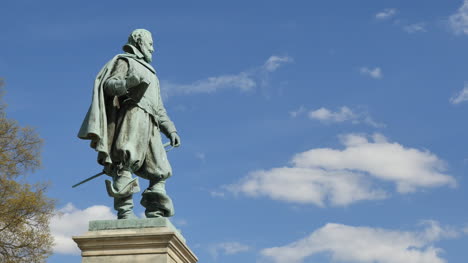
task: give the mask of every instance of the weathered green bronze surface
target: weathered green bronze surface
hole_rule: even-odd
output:
[[[171,146],[176,147],[180,146],[180,140],[175,127],[167,114],[161,98],[159,82],[155,69],[150,65],[154,51],[152,36],[150,32],[144,29],[137,29],[132,32],[123,48],[124,53],[117,55],[106,64],[97,75],[94,85],[91,105],[78,134],[79,138],[91,141],[91,147],[98,152],[98,163],[104,167],[105,173],[111,177],[112,181],[106,180],[106,188],[109,195],[114,198],[114,207],[117,211],[119,219],[129,219],[136,218],[133,212],[133,200],[132,195],[140,191],[140,186],[137,178],[133,178],[132,174],[149,181],[149,186],[143,191],[141,203],[146,209],[145,214],[147,218],[169,217],[175,214],[171,198],[166,194],[165,182],[172,174],[172,169],[168,161],[165,149],[161,139],[161,132],[169,139]]]
[[[180,239],[185,243],[185,238],[182,236],[181,231],[174,226],[167,218],[161,217],[159,218],[133,219],[117,220],[100,220],[90,221],[88,231],[114,230],[119,229],[136,229],[147,228],[166,227],[173,230]]]

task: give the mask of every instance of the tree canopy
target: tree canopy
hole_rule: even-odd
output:
[[[46,184],[40,183],[32,184],[27,181],[27,174],[40,167],[40,150],[43,142],[32,128],[22,127],[14,120],[8,119],[5,110],[5,105],[0,99],[0,262],[8,263],[13,262],[43,262],[52,253],[53,239],[49,227],[49,221],[54,212],[54,201],[45,196]],[[2,91],[3,82],[0,78],[0,91]]]

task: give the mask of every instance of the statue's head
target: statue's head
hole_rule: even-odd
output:
[[[131,45],[137,48],[144,56],[145,62],[146,60],[149,64],[152,60],[152,54],[154,51],[152,36],[150,32],[148,30],[144,29],[135,29],[130,35],[128,39],[128,43],[127,44]]]

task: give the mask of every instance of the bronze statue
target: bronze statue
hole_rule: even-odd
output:
[[[123,46],[124,54],[119,54],[107,63],[99,73],[95,81],[91,105],[79,132],[78,137],[86,140],[91,140],[91,145],[98,153],[98,163],[104,166],[104,173],[112,177],[112,182],[106,179],[106,186],[109,195],[114,198],[114,208],[118,211],[118,219],[128,219],[135,218],[133,211],[133,194],[140,191],[137,178],[132,178],[132,173],[149,181],[149,186],[142,194],[141,204],[146,208],[145,213],[147,218],[160,217],[171,217],[174,213],[172,201],[165,191],[165,182],[172,174],[172,170],[167,158],[166,152],[161,139],[161,131],[169,139],[172,146],[176,147],[180,146],[180,139],[174,125],[167,115],[161,98],[159,82],[154,69],[150,64],[154,50],[152,37],[150,32],[144,29],[137,29],[132,32],[128,39],[128,43]]]

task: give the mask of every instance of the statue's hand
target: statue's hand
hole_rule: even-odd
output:
[[[170,135],[171,146],[175,147],[179,147],[180,145],[180,138],[176,132],[172,132]]]

